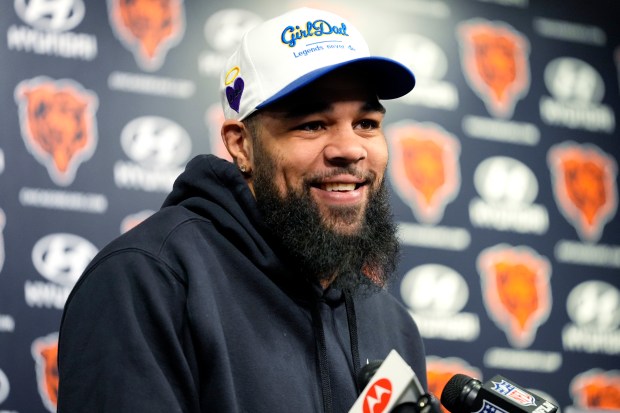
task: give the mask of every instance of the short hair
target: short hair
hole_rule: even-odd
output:
[[[242,120],[242,122],[251,135],[252,139],[259,139],[260,133],[260,123],[261,111],[256,111],[248,116],[248,117]]]

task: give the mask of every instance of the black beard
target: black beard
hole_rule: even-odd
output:
[[[396,235],[396,226],[393,220],[386,186],[383,181],[377,190],[370,192],[367,206],[359,232],[351,235],[340,234],[328,227],[323,220],[318,206],[311,197],[309,185],[304,185],[304,190],[300,193],[290,192],[283,198],[274,184],[272,160],[265,154],[257,155],[254,179],[254,186],[258,207],[267,226],[281,243],[281,247],[288,253],[296,270],[300,269],[307,279],[318,282],[332,280],[330,286],[357,293],[371,293],[385,287],[394,272],[399,254],[399,245]],[[335,221],[351,223],[357,213],[344,209],[332,211],[331,219]]]

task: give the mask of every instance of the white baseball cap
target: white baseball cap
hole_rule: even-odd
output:
[[[415,87],[415,77],[407,67],[391,59],[380,57],[370,56],[368,45],[359,31],[345,19],[333,13],[309,8],[299,8],[264,22],[245,33],[238,48],[227,61],[220,79],[220,97],[226,119],[243,120],[255,111],[268,105],[336,69],[346,66],[354,66],[368,76],[369,82],[375,87],[378,99],[394,99],[405,95]]]

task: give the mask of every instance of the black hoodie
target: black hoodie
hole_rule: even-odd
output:
[[[292,263],[287,263],[262,224],[255,201],[243,177],[232,164],[208,154],[193,159],[175,183],[161,210],[105,247],[88,266],[69,297],[63,315],[59,339],[59,412],[171,413],[176,412],[251,412],[288,413],[347,412],[359,394],[354,378],[361,365],[368,360],[384,359],[395,348],[426,385],[425,359],[421,338],[409,313],[386,291],[365,297],[354,297],[332,288],[325,290],[302,280]]]

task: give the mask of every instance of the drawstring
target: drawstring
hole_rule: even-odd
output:
[[[331,385],[327,355],[327,351],[321,317],[320,314],[320,305],[321,301],[319,300],[313,308],[313,314],[312,316],[315,333],[315,338],[318,355],[319,370],[323,399],[323,407],[324,413],[332,413],[332,398]]]
[[[327,351],[320,309],[321,302],[319,299],[312,309],[313,326],[315,331],[315,339],[318,356],[318,363],[323,399],[323,409],[325,413],[331,413],[333,408],[332,390],[329,369]],[[360,364],[357,324],[354,304],[352,296],[348,291],[344,291],[345,306],[348,324],[355,386],[359,394],[360,391],[357,378],[359,374]]]
[[[362,390],[359,387],[358,379],[360,366],[357,325],[354,303],[351,294],[347,291],[344,292],[345,304],[350,339],[351,351],[354,373],[354,379],[358,393]]]

